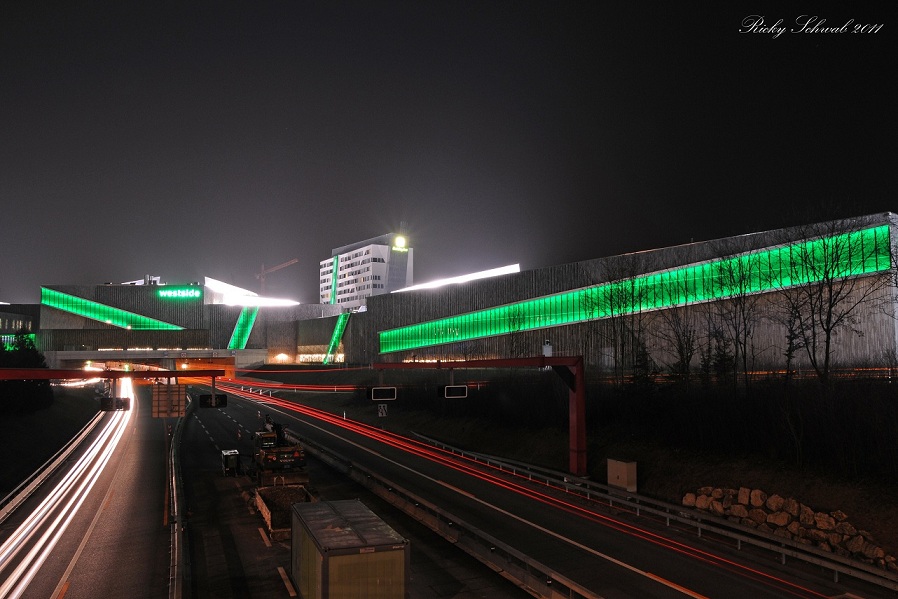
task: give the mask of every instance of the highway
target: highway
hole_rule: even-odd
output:
[[[106,413],[89,437],[68,460],[65,466],[59,469],[17,510],[0,527],[3,542],[0,557],[0,597],[48,598],[145,597],[168,597],[170,528],[166,521],[167,502],[165,462],[167,431],[163,423],[150,417],[150,402],[138,400],[132,390],[130,379],[123,379],[116,396],[132,398],[132,410]]]
[[[891,596],[884,591],[834,583],[825,572],[808,567],[782,566],[772,556],[728,549],[672,528],[664,528],[600,506],[572,500],[537,485],[407,438],[306,406],[298,399],[313,394],[290,393],[291,401],[244,392],[239,387],[220,384],[218,390],[231,392],[225,409],[193,409],[183,425],[182,466],[189,511],[181,521],[190,549],[185,572],[185,597],[290,597],[289,544],[268,538],[251,504],[252,483],[247,476],[224,477],[220,465],[220,450],[235,448],[245,457],[251,454],[251,433],[259,427],[261,412],[288,426],[292,433],[384,478],[542,564],[586,591],[582,596],[611,598],[734,597],[861,597]],[[172,523],[169,518],[166,464],[170,421],[150,417],[149,393],[133,393],[124,379],[119,394],[132,397],[133,411],[106,413],[77,454],[0,527],[0,597],[169,597],[170,593]],[[311,457],[308,468],[316,493],[326,501],[358,497],[412,542],[412,597],[424,599],[451,597],[525,597],[529,595],[377,496]],[[56,508],[41,507],[54,498]]]
[[[599,511],[547,495],[519,482],[509,481],[470,463],[401,438],[290,402],[258,398],[268,406],[261,410],[288,425],[293,433],[327,447],[365,469],[374,471],[406,490],[429,501],[552,568],[601,597],[834,597],[845,590],[812,573],[799,574],[782,568],[769,556],[753,563],[750,553],[719,552],[701,540],[680,537],[668,540],[665,535],[679,535],[674,529],[655,531]],[[234,399],[227,409],[234,419],[234,436],[238,425],[251,429],[257,416],[255,407]]]
[[[290,586],[279,569],[290,572],[290,542],[273,540],[266,535],[264,522],[252,505],[253,484],[248,476],[224,477],[219,454],[224,449],[239,449],[246,466],[252,449],[251,436],[261,423],[257,413],[267,407],[251,401],[243,401],[231,396],[227,408],[194,410],[186,421],[182,439],[182,466],[190,516],[185,528],[189,531],[191,572],[186,588],[195,598],[287,597]],[[417,599],[446,599],[454,597],[488,597],[492,599],[524,599],[531,596],[383,500],[312,457],[307,457],[308,469],[314,493],[321,500],[359,499],[411,543],[410,597]]]

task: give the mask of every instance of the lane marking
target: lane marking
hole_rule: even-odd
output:
[[[285,571],[283,567],[277,567],[278,571],[281,577],[288,592],[290,597],[294,597],[297,596],[296,592]]]
[[[63,599],[63,598],[67,592],[70,582],[67,580],[59,592],[59,594],[55,596],[55,599]]]
[[[259,527],[258,530],[261,536],[266,547],[271,547],[272,545],[270,541],[263,528]]]
[[[708,597],[679,585],[658,575],[643,570],[566,537],[510,512],[446,483],[386,457],[382,454],[324,429],[305,420],[303,424],[325,433],[396,466],[417,475],[438,485],[469,497],[472,500],[548,535],[604,560],[642,576],[695,599],[709,599]],[[275,409],[279,413],[289,417],[291,416]]]

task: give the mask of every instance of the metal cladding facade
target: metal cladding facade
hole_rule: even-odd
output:
[[[41,328],[36,341],[41,351],[86,351],[110,348],[144,347],[149,348],[211,348],[213,339],[224,337],[223,331],[215,330],[214,325],[233,327],[234,318],[222,318],[219,312],[228,306],[204,306],[202,286],[126,285],[105,284],[93,286],[67,285],[45,285],[41,291]],[[176,288],[190,294],[183,297],[160,295],[160,292],[173,292]]]
[[[40,329],[35,341],[41,351],[57,352],[74,351],[124,350],[129,348],[162,349],[268,350],[270,345],[295,353],[298,340],[296,322],[341,312],[339,307],[312,305],[254,308],[212,303],[212,295],[203,285],[159,285],[106,284],[93,286],[73,285],[47,285],[42,287],[40,314]]]
[[[354,315],[343,337],[347,363],[367,363],[379,361],[477,359],[539,355],[548,340],[557,355],[584,355],[591,367],[608,368],[633,347],[620,347],[623,332],[640,342],[659,368],[673,361],[670,339],[663,334],[672,317],[688,316],[702,322],[695,330],[700,338],[709,339],[729,310],[750,300],[754,312],[750,338],[753,368],[776,368],[782,365],[786,334],[781,301],[790,290],[828,280],[851,280],[850,291],[859,303],[845,328],[834,335],[833,360],[843,367],[882,364],[885,355],[896,356],[896,312],[894,299],[896,215],[887,213],[808,225],[550,267],[461,284],[369,298],[367,312]],[[725,280],[722,273],[747,272],[740,284]]]

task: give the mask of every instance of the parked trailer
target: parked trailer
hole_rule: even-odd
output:
[[[340,599],[346,597],[365,597],[369,599],[408,599],[410,542],[401,536],[358,500],[345,500],[294,504],[292,510],[291,574],[302,599]]]

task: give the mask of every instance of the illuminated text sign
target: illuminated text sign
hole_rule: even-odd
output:
[[[181,288],[161,288],[157,290],[158,297],[166,299],[198,299],[202,297],[202,291],[195,287],[183,287]]]

